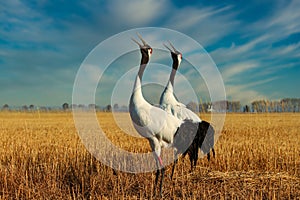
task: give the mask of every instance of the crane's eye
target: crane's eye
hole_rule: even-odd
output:
[[[182,59],[182,54],[179,54],[179,58]]]
[[[152,48],[149,48],[148,50],[151,55],[152,53]]]

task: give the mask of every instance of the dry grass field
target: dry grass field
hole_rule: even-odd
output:
[[[76,132],[71,112],[43,113],[32,113],[0,112],[0,199],[152,199],[155,173],[133,174],[120,172],[115,175],[112,169],[102,164],[91,156],[82,144]],[[199,160],[195,171],[190,173],[188,157],[179,160],[173,180],[170,180],[171,166],[167,167],[163,193],[163,197],[167,199],[300,199],[300,113],[276,114],[266,114],[227,114],[222,134],[215,147],[216,153],[216,158],[212,158],[210,162],[205,158]],[[123,133],[115,124],[111,113],[97,113],[103,129],[112,142],[127,150],[134,152],[146,152],[150,150],[147,140],[133,138]],[[209,120],[210,116],[205,113],[202,118]]]

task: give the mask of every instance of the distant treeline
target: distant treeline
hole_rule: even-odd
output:
[[[256,100],[252,102],[248,105],[243,105],[238,101],[227,101],[207,102],[203,103],[189,102],[186,106],[195,112],[248,112],[254,113],[277,112],[300,112],[300,98],[285,98],[279,101],[261,100]],[[120,106],[118,104],[102,106],[99,106],[95,104],[90,104],[86,105],[82,104],[71,104],[65,103],[61,105],[63,106],[49,107],[45,106],[25,105],[17,107],[15,106],[11,107],[7,104],[3,105],[2,108],[3,111],[19,111],[23,112],[42,111],[69,111],[73,109],[87,111],[92,110],[106,112],[112,112],[110,111],[119,112],[128,112],[128,106],[124,105]]]
[[[276,112],[300,112],[300,98],[284,98],[284,99],[272,101],[268,100],[257,100],[253,101],[248,105],[241,105],[240,101],[222,101],[209,103],[205,103],[199,104],[199,111],[202,112],[211,112],[209,111],[224,112],[226,109],[226,112],[250,112],[255,113]],[[187,106],[191,109],[189,106],[194,103],[189,103]]]
[[[23,112],[42,111],[71,111],[72,109],[81,110],[88,110],[86,111],[93,110],[107,112],[111,112],[112,110],[120,112],[126,112],[128,111],[128,107],[123,105],[124,106],[118,106],[120,105],[116,104],[112,107],[111,105],[101,106],[99,106],[95,104],[87,104],[89,105],[81,104],[73,104],[63,103],[62,106],[36,106],[32,104],[28,106],[27,105],[19,106],[10,106],[7,104],[5,104],[3,105],[1,110],[4,111],[18,111]]]
[[[256,100],[252,102],[248,105],[241,105],[240,101],[221,101],[209,103],[205,103],[199,104],[199,111],[202,112],[209,112],[213,111],[218,112],[224,112],[226,109],[226,112],[248,112],[255,113],[276,112],[300,112],[300,98],[284,98],[284,99],[272,101],[268,100]],[[186,106],[193,110],[195,110],[195,106],[193,102],[191,102]]]

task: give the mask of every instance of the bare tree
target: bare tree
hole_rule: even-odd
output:
[[[79,104],[78,107],[80,110],[85,110],[86,106],[83,104]]]
[[[95,110],[96,109],[96,105],[94,104],[89,104],[88,107],[89,110]]]
[[[69,106],[69,104],[68,103],[64,103],[62,106],[62,107],[64,111],[68,110]]]
[[[79,106],[76,104],[71,104],[70,108],[73,109],[75,109]]]
[[[2,108],[3,111],[8,111],[9,109],[9,105],[8,104],[4,104]]]
[[[243,111],[244,112],[248,112],[246,113],[250,112],[250,109],[248,105],[245,105]]]
[[[122,112],[128,112],[128,106],[124,105],[122,105],[120,109]]]
[[[117,103],[115,104],[114,104],[113,108],[114,110],[118,110],[119,109],[119,105]]]
[[[23,105],[22,108],[23,111],[28,111],[28,106],[27,105]]]
[[[29,110],[32,111],[34,110],[34,105],[32,103],[29,107]]]
[[[107,105],[106,107],[106,111],[109,112],[111,112],[112,108],[111,105]]]

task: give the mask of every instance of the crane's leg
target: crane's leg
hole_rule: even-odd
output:
[[[210,161],[210,152],[208,152],[207,157],[208,161]]]
[[[215,158],[215,152],[214,148],[212,148],[213,158]],[[207,158],[209,162],[210,160],[210,151],[207,155]]]
[[[160,189],[160,199],[162,196],[162,192],[163,182],[165,170],[164,166],[161,170],[161,176]]]
[[[152,148],[154,155],[154,156],[156,163],[157,168],[155,181],[154,190],[154,195],[155,197],[156,189],[156,188],[158,181],[160,173],[161,170],[162,174],[162,178],[163,180],[164,173],[164,169],[162,160],[160,156],[161,152],[161,147],[157,138],[151,138],[153,139],[149,140],[151,148]],[[160,195],[161,195],[162,189],[162,181],[161,179],[160,191]]]
[[[157,169],[156,174],[155,182],[154,189],[154,194],[155,196],[156,188],[158,181],[160,173],[160,169]]]
[[[193,170],[193,155],[191,154],[189,154],[190,163],[191,167],[191,173]]]
[[[178,161],[177,158],[174,162],[172,169],[171,180],[172,180],[174,173],[176,165]]]
[[[198,150],[199,152],[198,148],[195,149],[197,149],[195,153],[194,167],[195,168],[196,168],[198,159]]]
[[[156,189],[160,173],[162,170],[162,178],[160,184],[160,195],[161,197],[162,187],[162,181],[164,174],[164,168],[160,169],[163,165],[161,158],[155,154],[154,154],[156,162],[157,168],[158,168],[156,172],[156,175],[154,189],[154,197],[156,193]]]
[[[197,165],[198,155],[197,153],[194,157],[194,162],[193,171],[195,169]]]
[[[172,180],[174,173],[176,165],[178,161],[178,158],[179,154],[177,154],[177,151],[174,151],[175,155],[175,160],[172,168],[171,179]]]

